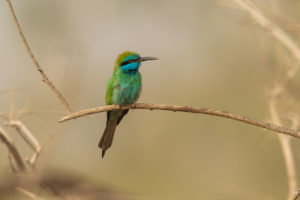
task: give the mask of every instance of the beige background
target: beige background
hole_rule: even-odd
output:
[[[125,50],[137,51],[144,56],[156,56],[161,60],[144,63],[140,70],[143,76],[143,89],[139,102],[174,104],[206,107],[234,112],[267,121],[269,116],[266,93],[280,72],[277,61],[272,57],[276,48],[269,36],[251,21],[243,11],[222,6],[211,0],[196,0],[182,1],[176,0],[152,1],[122,0],[104,1],[64,1],[28,1],[13,1],[16,13],[26,36],[43,69],[64,95],[73,110],[77,110],[97,106],[104,104],[106,82],[111,75],[114,61],[118,54]],[[232,200],[249,199],[284,199],[287,193],[287,183],[283,158],[276,135],[271,132],[231,120],[209,116],[159,111],[134,110],[130,112],[118,127],[112,148],[108,150],[105,159],[101,159],[97,145],[105,125],[106,114],[98,114],[60,124],[56,121],[64,114],[43,114],[26,116],[23,121],[39,140],[43,141],[50,133],[56,133],[55,138],[47,145],[38,162],[38,169],[57,169],[70,171],[116,190],[137,195],[146,199],[228,199]],[[25,108],[29,111],[64,111],[58,100],[45,84],[41,82],[41,77],[35,69],[19,37],[5,1],[0,1],[0,90],[12,88],[24,88],[14,95],[16,109]],[[260,1],[259,6],[273,10],[295,21],[300,21],[299,9],[300,4],[296,1]],[[7,149],[0,144],[0,176],[8,172]],[[30,155],[30,150],[12,129],[7,128],[25,157]],[[3,92],[0,96],[0,112],[9,111],[9,95]],[[300,141],[294,138],[292,142],[297,167],[300,163],[299,152]],[[293,83],[294,98],[299,101],[299,74]],[[298,104],[293,104],[294,111],[299,112]],[[297,33],[291,35],[296,37]]]

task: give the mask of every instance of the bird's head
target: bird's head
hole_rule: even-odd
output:
[[[115,72],[120,69],[125,73],[133,73],[137,72],[140,66],[141,66],[141,62],[149,60],[156,60],[159,58],[153,57],[141,57],[138,53],[129,51],[125,51],[118,56],[115,64],[114,71]]]

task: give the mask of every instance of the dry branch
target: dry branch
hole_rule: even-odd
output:
[[[27,41],[19,23],[16,16],[12,5],[10,1],[11,0],[7,0],[8,5],[15,24],[16,24],[19,34],[25,46],[28,53],[34,64],[36,68],[40,73],[42,77],[42,81],[46,83],[55,94],[63,105],[65,109],[69,112],[71,112],[71,110],[67,102],[63,96],[50,80],[40,66],[31,49]]]
[[[276,103],[279,97],[282,93],[287,85],[294,77],[299,67],[300,61],[300,50],[299,48],[289,35],[278,26],[267,19],[259,9],[251,1],[247,0],[231,0],[234,2],[248,13],[252,17],[255,22],[265,29],[267,33],[271,35],[274,40],[281,46],[289,52],[295,60],[297,64],[291,66],[291,68],[286,70],[286,73],[282,79],[282,80],[275,84],[270,93],[269,106],[270,113],[272,122],[277,125],[281,126],[282,122],[279,114],[276,107]],[[281,147],[284,157],[287,173],[289,189],[288,196],[288,200],[294,199],[294,192],[297,186],[297,180],[295,164],[290,142],[290,138],[284,135],[278,135]],[[294,128],[298,126],[298,125],[294,123]]]
[[[248,0],[231,0],[247,12],[253,19],[256,22],[264,29],[280,44],[289,51],[294,58],[300,63],[300,50],[298,46],[293,41],[289,35],[275,24],[268,20],[252,2]]]
[[[18,151],[14,145],[13,145],[12,141],[8,135],[1,126],[0,129],[0,139],[7,147],[10,153],[14,159],[20,171],[25,171],[25,169],[26,169],[23,161]]]
[[[293,198],[291,199],[293,200],[297,200],[300,196],[300,189],[298,189],[295,193]]]
[[[36,168],[35,167],[37,160],[45,146],[47,145],[54,136],[54,134],[50,134],[46,139],[45,141],[38,150],[34,152],[30,159],[29,158],[28,162],[31,166],[32,168]]]
[[[295,163],[293,154],[290,141],[291,141],[289,136],[283,135],[279,135],[278,133],[278,137],[282,151],[285,163],[285,167],[286,167],[289,190],[287,200],[292,200],[294,196],[294,192],[297,188],[297,179]],[[282,125],[282,122],[278,113],[276,106],[277,97],[281,94],[281,92],[276,94],[276,96],[271,96],[269,102],[269,108],[272,122],[278,125]],[[292,127],[294,129],[298,128],[298,121],[297,117],[292,117],[293,124]],[[275,85],[274,90],[276,90],[277,86],[276,87]]]
[[[59,122],[63,122],[80,117],[101,112],[105,112],[113,110],[123,109],[137,109],[160,110],[164,110],[185,112],[211,115],[228,118],[263,128],[276,132],[300,138],[300,132],[286,128],[274,125],[274,124],[263,122],[258,120],[252,119],[248,117],[237,114],[231,113],[224,111],[215,110],[211,109],[195,107],[184,106],[172,105],[159,104],[155,104],[135,103],[137,104],[124,105],[126,106],[114,105],[104,106],[87,109],[71,113],[68,115],[60,119]]]
[[[17,131],[22,137],[29,146],[36,152],[40,152],[41,146],[36,138],[25,125],[24,123],[18,120],[11,120],[5,124],[8,126],[13,127],[17,130]]]

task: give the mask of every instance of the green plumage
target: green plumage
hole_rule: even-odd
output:
[[[140,57],[140,55],[134,52],[126,51],[119,55],[116,61],[112,77],[108,81],[106,91],[106,104],[109,105],[115,104],[124,105],[134,103],[138,99],[141,89],[141,75],[138,70],[142,62],[148,60],[153,60],[158,59],[153,57]],[[114,134],[116,127],[120,122],[124,116],[128,113],[128,110],[115,110],[107,112],[107,118],[106,127],[103,134],[98,146],[102,149],[102,157],[104,156],[105,152],[111,145],[113,140]]]

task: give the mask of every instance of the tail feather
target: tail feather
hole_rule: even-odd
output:
[[[102,149],[102,158],[103,158],[107,149],[111,147],[113,140],[114,135],[116,127],[120,122],[124,116],[128,113],[129,110],[122,110],[118,111],[111,111],[107,112],[107,117],[106,126],[104,132],[98,145],[98,147]]]
[[[111,147],[113,140],[114,135],[117,124],[117,120],[111,120],[113,121],[108,121],[108,122],[105,129],[100,141],[98,145],[98,147],[102,149],[102,158],[104,157],[105,153],[106,150]]]

